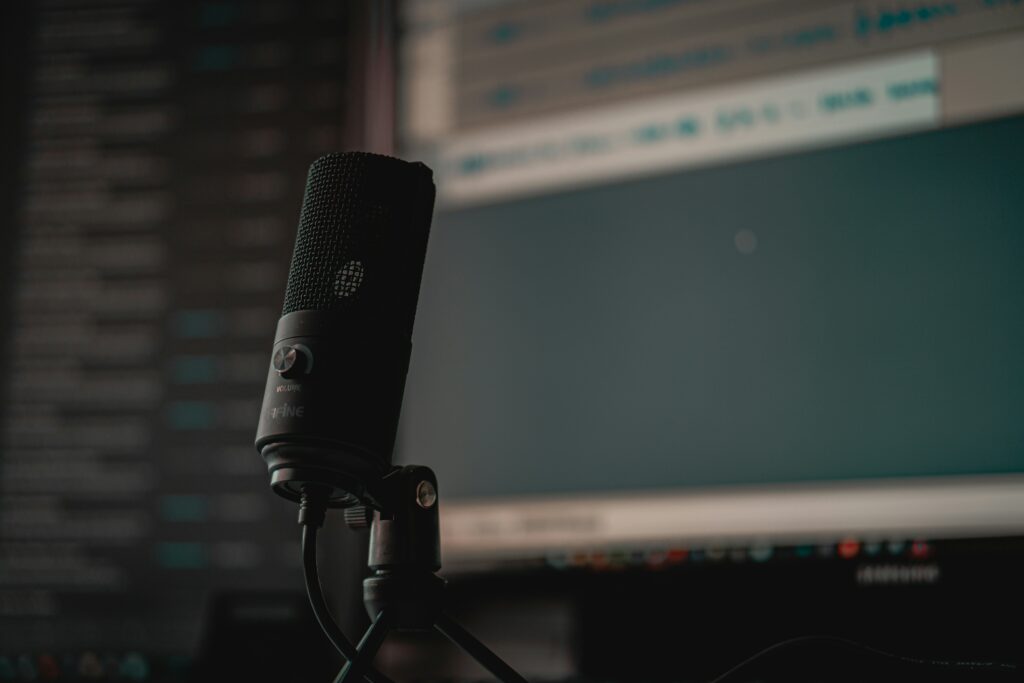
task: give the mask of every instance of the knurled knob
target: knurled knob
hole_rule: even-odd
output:
[[[373,509],[363,505],[359,505],[345,508],[343,513],[345,522],[350,529],[364,529],[369,528],[372,523],[374,515]]]

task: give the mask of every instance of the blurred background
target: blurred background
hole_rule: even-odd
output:
[[[440,477],[443,558],[453,612],[531,680],[704,681],[764,646],[797,635],[835,634],[918,658],[1021,661],[1024,551],[1024,84],[1024,4],[1016,0],[521,0],[287,1],[39,0],[3,5],[3,96],[0,169],[5,376],[0,459],[0,680],[329,680],[340,665],[305,604],[294,506],[274,496],[252,442],[308,164],[323,153],[360,148],[424,161],[434,169],[438,196],[395,462],[430,465]],[[325,535],[321,569],[337,616],[354,638],[366,622],[360,591],[367,538],[334,520]],[[486,673],[437,636],[395,635],[376,661],[398,680],[480,681]]]

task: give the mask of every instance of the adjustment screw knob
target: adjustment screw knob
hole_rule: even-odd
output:
[[[416,491],[416,501],[419,506],[424,509],[429,509],[434,506],[437,500],[437,494],[436,489],[430,481],[426,480],[421,480],[417,486]]]
[[[373,509],[363,505],[359,505],[345,508],[343,512],[346,525],[352,529],[365,529],[369,527],[373,521],[374,513]]]

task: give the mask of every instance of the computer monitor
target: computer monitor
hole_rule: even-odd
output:
[[[399,458],[435,467],[441,484],[444,561],[451,572],[526,566],[603,568],[731,558],[764,561],[779,556],[924,557],[942,540],[1020,536],[1024,530],[1024,198],[1017,187],[1024,150],[1024,9],[1012,3],[828,3],[596,0],[489,2],[412,0],[404,4],[399,99],[402,153],[434,165],[439,197],[422,289],[400,435]]]

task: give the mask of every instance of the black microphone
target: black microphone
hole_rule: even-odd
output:
[[[348,662],[335,680],[344,683],[390,683],[390,679],[372,668],[373,659],[390,630],[437,630],[456,643],[504,683],[527,683],[512,668],[442,611],[445,580],[435,574],[440,567],[439,500],[436,475],[426,466],[391,467],[391,459],[411,352],[411,338],[435,195],[431,170],[424,165],[365,153],[327,154],[310,167],[282,315],[278,326],[255,444],[267,464],[274,492],[299,503],[304,579],[311,606],[322,630]],[[347,507],[346,522],[371,525],[368,564],[372,574],[363,581],[364,603],[373,622],[356,648],[345,636],[331,614],[318,577],[316,541],[328,507]]]
[[[381,479],[390,469],[411,349],[411,338],[435,195],[431,170],[425,165],[367,153],[340,153],[321,157],[310,166],[282,313],[278,324],[255,443],[267,466],[274,492],[298,503],[310,484],[327,493],[327,504],[333,508],[376,503],[369,483]]]

